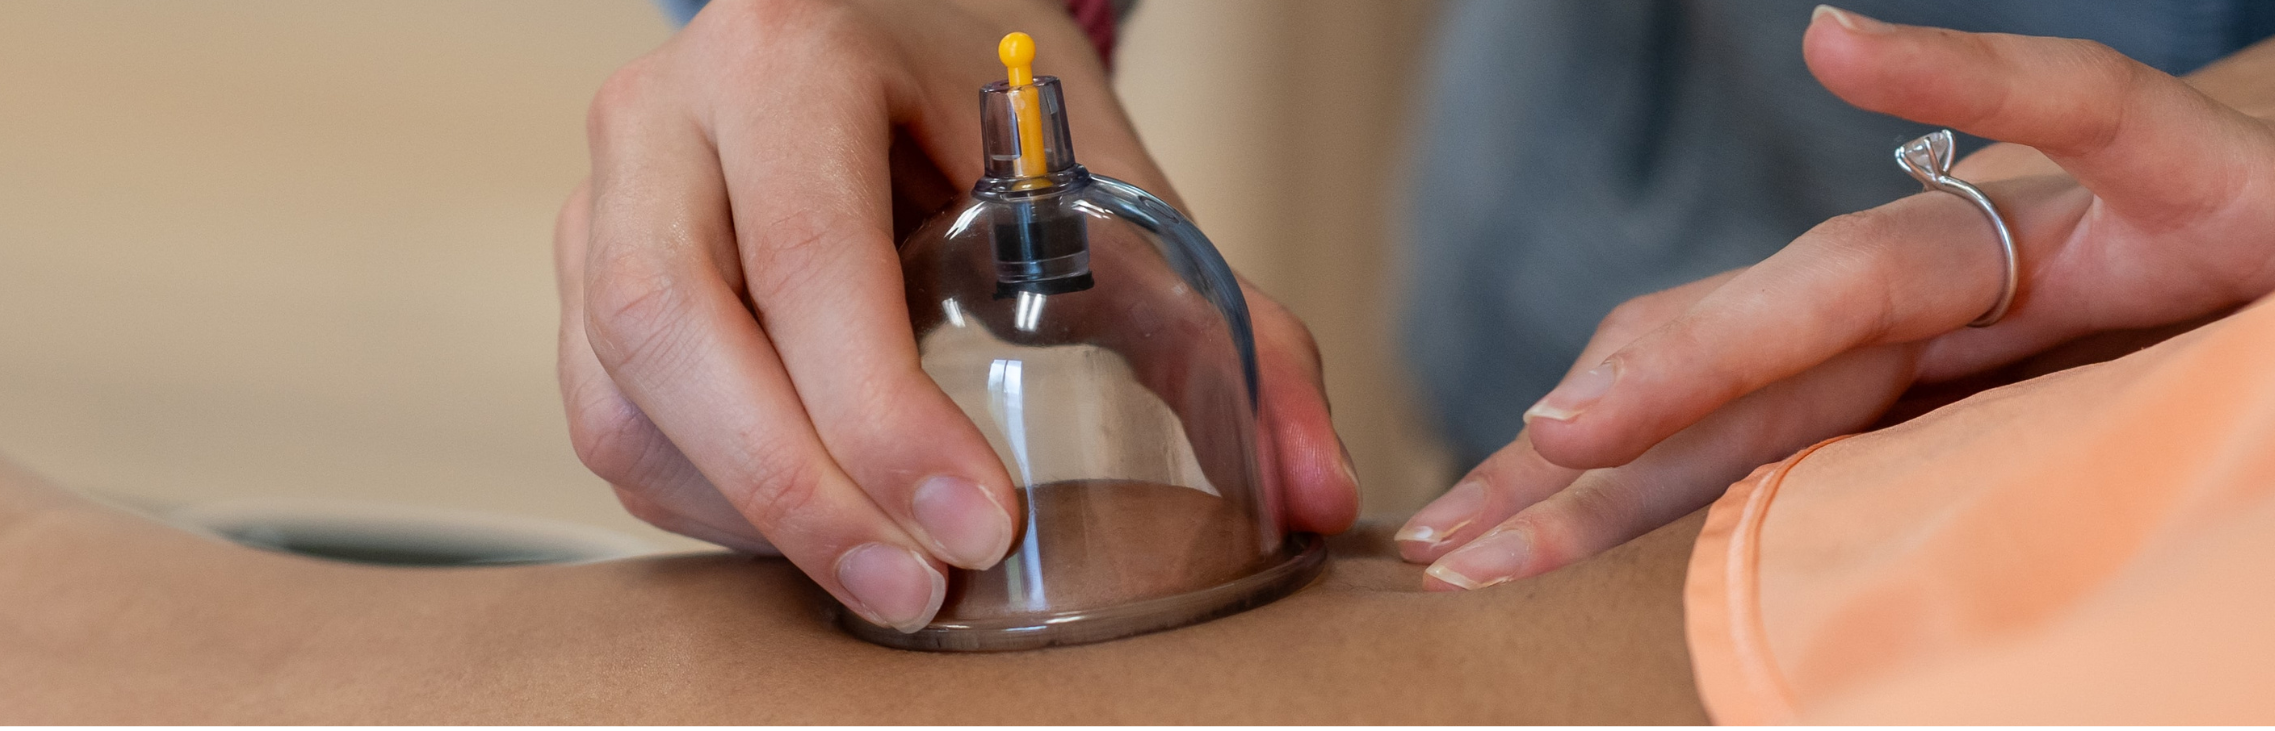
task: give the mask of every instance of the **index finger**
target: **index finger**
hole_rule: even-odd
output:
[[[2133,218],[2184,221],[2237,194],[2252,158],[2238,151],[2267,148],[2266,126],[2209,98],[2186,83],[2092,41],[1956,31],[1887,23],[1822,6],[1804,39],[1804,54],[1814,75],[1830,91],[1858,107],[2039,149],[2112,208]]]
[[[1812,69],[1829,89],[1862,107],[2038,147],[2090,190],[2063,191],[2068,182],[2046,177],[1977,184],[1993,196],[2017,235],[2025,276],[2013,315],[1999,327],[2018,339],[2041,339],[2073,327],[2080,314],[2030,307],[2032,291],[2059,262],[2058,252],[2089,207],[2109,209],[2101,227],[2168,224],[2215,208],[2234,193],[2240,164],[2222,158],[2238,145],[2267,145],[2265,130],[2171,78],[2090,42],[1913,28],[1823,8],[1804,43]],[[1701,302],[1688,313],[1566,381],[1526,413],[1536,447],[1553,462],[1582,469],[1620,464],[1733,399],[1861,345],[1918,340],[1960,328],[1997,298],[2001,265],[1983,216],[1955,196],[1929,193],[1827,222]]]
[[[1536,450],[1557,465],[1585,469],[1618,466],[1737,398],[1865,345],[1916,341],[1961,327],[1979,314],[1998,289],[1999,256],[1987,222],[1971,204],[1943,193],[1925,193],[1821,224],[1772,257],[1735,275],[1681,314],[1570,377],[1525,414]],[[2039,205],[2002,205],[2024,246],[2026,262],[2033,240],[2044,246],[2046,229],[2062,225],[2060,213]],[[2003,201],[2042,200],[2068,187],[2060,180],[2035,179],[1983,186]]]

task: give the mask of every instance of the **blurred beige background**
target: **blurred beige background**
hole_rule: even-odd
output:
[[[155,508],[250,497],[309,496],[501,512],[570,521],[621,531],[666,550],[696,546],[631,520],[570,452],[552,373],[555,305],[549,258],[550,221],[564,193],[586,172],[582,112],[600,79],[671,32],[659,11],[642,0],[406,0],[365,4],[251,0],[207,3],[13,0],[0,9],[0,451],[72,487]],[[1241,270],[1310,321],[1324,349],[1337,421],[1361,468],[1369,513],[1407,512],[1445,484],[1445,458],[1416,415],[1389,339],[1394,261],[1387,234],[1405,88],[1432,6],[1421,2],[1147,0],[1125,32],[1119,84],[1144,134],[1205,227]]]

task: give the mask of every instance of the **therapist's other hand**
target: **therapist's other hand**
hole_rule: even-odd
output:
[[[2101,332],[2168,325],[2218,314],[2275,291],[2275,133],[2267,123],[2094,42],[1903,27],[1823,8],[1804,39],[1808,64],[1824,86],[1859,107],[2004,141],[1960,163],[1953,174],[1987,190],[2017,232],[2022,285],[2005,320],[1981,330],[1963,327],[1996,300],[2002,264],[1992,229],[1976,208],[1955,196],[1933,191],[1825,222],[1761,264],[1630,302],[1609,317],[1564,382],[1528,412],[1525,433],[1412,520],[1401,534],[1409,560],[1431,561],[1435,587],[1473,587],[1539,573],[1608,548],[1705,505],[1748,470],[1815,441],[1868,426],[1909,386],[1987,373],[2063,343]],[[2270,49],[2264,44],[2237,56],[2264,63]],[[1707,429],[1745,432],[1707,440]]]
[[[616,72],[597,95],[588,118],[593,178],[563,208],[555,237],[561,299],[560,372],[575,451],[633,514],[662,528],[746,552],[783,555],[849,607],[876,623],[911,630],[928,622],[943,601],[945,567],[988,568],[1006,554],[1014,532],[1014,486],[982,435],[920,369],[895,252],[896,230],[939,208],[980,175],[976,89],[1002,76],[994,48],[1003,33],[1024,29],[1038,40],[1039,71],[1061,77],[1080,154],[1089,167],[1175,198],[1127,124],[1095,54],[1056,1],[897,2],[889,0],[716,0],[667,44]],[[1356,488],[1326,414],[1314,349],[1302,325],[1262,294],[1249,290],[1260,354],[1266,476],[1296,529],[1333,532],[1345,528],[1356,515]]]

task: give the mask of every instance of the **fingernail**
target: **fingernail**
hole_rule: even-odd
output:
[[[1393,538],[1398,542],[1421,543],[1431,547],[1443,542],[1450,536],[1473,521],[1484,501],[1483,487],[1480,480],[1466,480],[1456,485],[1413,516]]]
[[[1429,575],[1466,591],[1492,586],[1513,579],[1529,554],[1529,542],[1521,531],[1503,530],[1488,534],[1446,555],[1425,571]]]
[[[1812,12],[1812,23],[1819,17],[1828,16],[1850,31],[1868,33],[1885,33],[1894,27],[1889,24],[1863,15],[1826,5],[1819,4]]]
[[[873,622],[906,633],[914,632],[929,623],[944,601],[946,578],[912,549],[881,543],[869,543],[858,546],[842,555],[837,564],[837,579],[855,603],[854,610]]]
[[[1614,361],[1606,362],[1559,385],[1522,415],[1528,425],[1535,417],[1568,422],[1593,405],[1612,387],[1617,377],[1617,369]]]
[[[1008,550],[1013,531],[1009,516],[987,491],[971,480],[950,476],[936,476],[927,479],[915,491],[912,500],[912,513],[925,538],[945,561],[962,568],[982,570],[994,565]]]

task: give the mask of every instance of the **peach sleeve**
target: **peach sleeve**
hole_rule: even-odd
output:
[[[1894,427],[1820,444],[1737,482],[1712,508],[1692,558],[1686,586],[1686,622],[1698,688],[1718,723],[2275,722],[2275,306],[2265,303],[2133,355],[1989,391]]]

